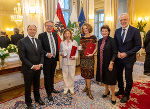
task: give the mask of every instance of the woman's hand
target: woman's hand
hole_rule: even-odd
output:
[[[114,62],[110,61],[109,68],[108,66],[109,71],[112,71],[113,70],[113,66]]]
[[[71,58],[71,60],[75,60],[75,56],[71,56],[70,60]]]
[[[78,50],[82,50],[82,46],[81,43],[78,47]]]
[[[86,55],[86,56],[90,57],[94,55],[95,54],[90,54]]]
[[[64,56],[64,52],[62,52],[61,55],[63,58],[66,58],[66,56]]]

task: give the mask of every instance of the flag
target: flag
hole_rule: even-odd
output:
[[[82,6],[79,18],[78,19],[80,29],[81,27],[86,21],[83,9],[83,8]]]
[[[67,28],[71,29],[74,41],[75,39],[78,44],[79,46],[80,42],[80,31],[77,17],[77,13],[75,9],[75,5],[73,5],[72,10],[72,11],[69,22]]]
[[[67,28],[66,25],[62,12],[59,2],[57,2],[57,9],[54,20],[54,29],[57,33],[58,41],[58,46],[60,50],[60,45],[62,38],[63,37],[61,37],[64,30],[65,29]]]

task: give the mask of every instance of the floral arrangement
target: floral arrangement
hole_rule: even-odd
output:
[[[7,49],[5,48],[0,48],[0,56],[1,60],[3,60],[9,56],[9,53]]]
[[[12,44],[8,44],[10,45],[7,47],[8,52],[11,53],[18,53],[18,49],[16,45]]]
[[[146,28],[147,22],[145,22],[141,20],[142,21],[138,21],[137,25],[137,29],[141,30],[139,31],[142,32],[146,32],[144,30],[145,26]]]

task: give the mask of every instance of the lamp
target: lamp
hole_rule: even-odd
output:
[[[11,15],[11,20],[17,23],[20,22],[22,22],[23,16],[22,15],[22,11],[20,3],[17,3],[17,7],[14,8],[14,15]]]

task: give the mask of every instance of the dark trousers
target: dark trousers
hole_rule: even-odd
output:
[[[144,65],[144,74],[146,74],[150,73],[150,54],[146,54]]]
[[[117,63],[116,68],[117,66],[117,78],[119,90],[120,91],[126,93],[123,95],[130,96],[130,92],[132,88],[133,83],[133,79],[132,75],[134,62],[130,63],[131,62],[122,62],[124,61],[120,59],[115,63]],[[124,88],[123,73],[124,68],[125,69],[125,73],[126,87],[124,91]]]
[[[52,59],[45,59],[44,62],[43,70],[44,76],[44,83],[46,91],[46,92],[48,96],[51,95],[52,91],[54,88],[54,76],[57,63],[58,62]]]
[[[34,97],[35,101],[38,101],[40,97],[39,89],[40,87],[40,77],[41,71],[30,71],[32,72],[28,72],[23,74],[24,76],[25,90],[25,103],[27,104],[31,104],[32,103],[31,94],[31,86],[33,82],[33,87]]]

